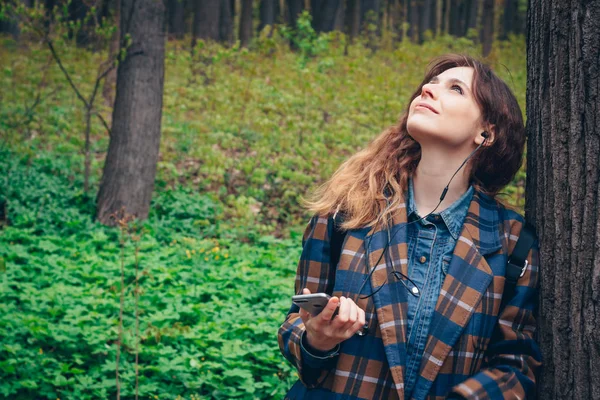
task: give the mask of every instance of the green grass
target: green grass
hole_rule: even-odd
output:
[[[120,365],[123,398],[133,398],[135,383],[135,270],[139,269],[139,388],[142,398],[234,398],[253,399],[280,398],[295,380],[295,373],[279,353],[275,334],[288,309],[301,242],[299,235],[309,218],[299,205],[299,198],[329,175],[346,159],[399,117],[431,58],[447,52],[478,53],[478,48],[467,39],[440,38],[420,46],[404,42],[394,50],[384,43],[374,55],[362,42],[352,46],[345,57],[343,37],[310,38],[318,54],[290,53],[285,40],[275,34],[273,38],[261,38],[250,51],[201,44],[193,62],[184,42],[169,42],[167,49],[161,151],[150,218],[141,225],[124,230],[104,227],[94,221],[94,200],[109,139],[98,119],[93,121],[91,192],[83,193],[83,110],[45,48],[32,44],[18,46],[6,37],[0,45],[0,209],[5,209],[0,244],[0,396],[25,399],[81,399],[114,398],[122,263],[125,271],[124,332]],[[525,47],[523,37],[496,46],[489,61],[514,90],[524,110],[525,102]],[[84,93],[89,93],[98,65],[107,55],[76,49],[68,43],[58,46],[65,64]],[[523,170],[506,190],[509,202],[522,207]],[[30,116],[27,111],[39,93],[42,100]],[[110,110],[99,104],[99,111],[110,120]]]

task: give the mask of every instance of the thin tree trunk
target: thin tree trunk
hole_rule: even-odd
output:
[[[493,43],[494,27],[495,16],[494,15],[494,0],[483,0],[483,6],[482,25],[480,33],[480,40],[482,44],[482,56],[487,57],[491,51]]]
[[[443,8],[444,0],[436,0],[435,17],[435,33],[437,37],[443,33]]]
[[[421,0],[408,0],[408,4],[407,8],[408,12],[408,16],[407,14],[409,24],[409,28],[407,33],[413,42],[419,42],[419,24],[420,6]]]
[[[121,0],[115,0],[113,22],[117,28],[113,34],[109,46],[109,50],[108,61],[110,62],[116,58],[119,50],[120,30],[120,16]],[[105,104],[110,107],[113,107],[114,103],[117,75],[117,69],[113,68],[107,75],[104,81],[102,89],[102,94]]]
[[[466,23],[465,30],[464,34],[467,35],[469,29],[477,29],[477,23],[479,0],[468,0],[465,8],[466,14]]]
[[[246,47],[248,46],[252,37],[252,12],[253,0],[242,0],[242,6],[240,20],[240,33],[239,37],[241,46]]]
[[[103,224],[114,225],[116,221],[110,216],[122,210],[141,219],[147,218],[153,190],[159,151],[163,97],[165,40],[166,34],[166,10],[163,0],[149,0],[142,2],[134,0],[121,0],[121,43],[125,42],[127,37],[131,37],[131,44],[126,50],[126,55],[118,66],[116,98],[113,113],[113,126],[101,184],[97,199],[97,218]]]
[[[434,0],[421,0],[420,5],[421,13],[420,17],[419,32],[419,42],[422,43],[424,39],[424,35],[427,30],[432,30],[431,19],[432,12],[432,7]]]
[[[600,36],[600,1],[568,2],[561,0],[530,0],[528,15],[527,63],[528,67],[527,82],[527,182],[526,215],[535,225],[539,236],[541,288],[538,338],[545,359],[539,390],[544,400],[581,399],[600,399],[600,232],[600,134],[600,110],[597,105],[600,98],[600,48],[597,43]]]
[[[361,16],[360,7],[360,0],[348,0],[346,11],[346,20],[347,32],[350,38],[350,42],[354,42],[354,40],[358,37],[360,30],[360,14]]]
[[[518,0],[505,0],[504,12],[503,21],[503,26],[502,33],[500,37],[501,40],[504,40],[508,39],[508,33],[514,33],[518,23]]]
[[[233,39],[234,11],[231,7],[231,2],[228,0],[220,0],[220,9],[219,32],[219,38],[220,42],[228,44],[229,46],[233,45]]]
[[[273,26],[275,22],[276,16],[276,2],[278,5],[278,0],[260,0],[260,6],[259,10],[260,18],[260,22],[258,28],[258,32],[261,32],[264,27],[268,25]]]
[[[334,22],[334,30],[338,31],[339,32],[344,32],[344,21],[346,10],[346,2],[342,0],[341,0],[338,8],[336,14]]]
[[[331,32],[334,28],[335,18],[338,10],[341,4],[341,0],[311,0],[311,11],[313,18],[312,24],[316,32]]]
[[[220,38],[219,32],[220,10],[220,0],[194,0],[194,15],[192,33],[193,33],[192,44],[192,48],[195,48],[197,39],[212,40],[217,42]]]
[[[185,32],[185,7],[184,0],[168,0],[169,27],[169,36],[176,39],[183,39]]]

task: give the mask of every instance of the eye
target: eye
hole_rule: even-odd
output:
[[[462,88],[458,85],[453,85],[451,88],[451,90],[455,90],[455,88],[458,89],[457,93],[463,94],[463,92]]]

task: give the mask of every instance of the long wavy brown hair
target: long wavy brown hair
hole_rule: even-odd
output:
[[[407,121],[410,104],[422,91],[422,87],[434,77],[448,69],[456,67],[470,67],[474,69],[472,87],[475,99],[481,110],[482,122],[495,125],[494,139],[490,145],[481,147],[470,160],[470,183],[479,191],[493,197],[512,180],[521,165],[526,136],[522,114],[516,98],[508,86],[487,65],[467,55],[449,54],[436,58],[429,64],[424,79],[411,97],[406,109],[397,122],[371,141],[366,148],[353,155],[338,168],[331,178],[315,189],[308,197],[301,199],[305,208],[318,215],[330,215],[338,211],[345,215],[342,229],[353,229],[373,226],[379,218],[386,224],[391,214],[403,200],[403,193],[407,190],[409,177],[413,174],[420,160],[421,154],[420,145],[407,132]],[[391,204],[386,208],[386,193]]]

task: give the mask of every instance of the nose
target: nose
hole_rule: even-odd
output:
[[[427,83],[422,86],[422,88],[421,97],[425,97],[429,96],[430,98],[435,99],[436,97],[435,92],[433,89],[434,84]]]

